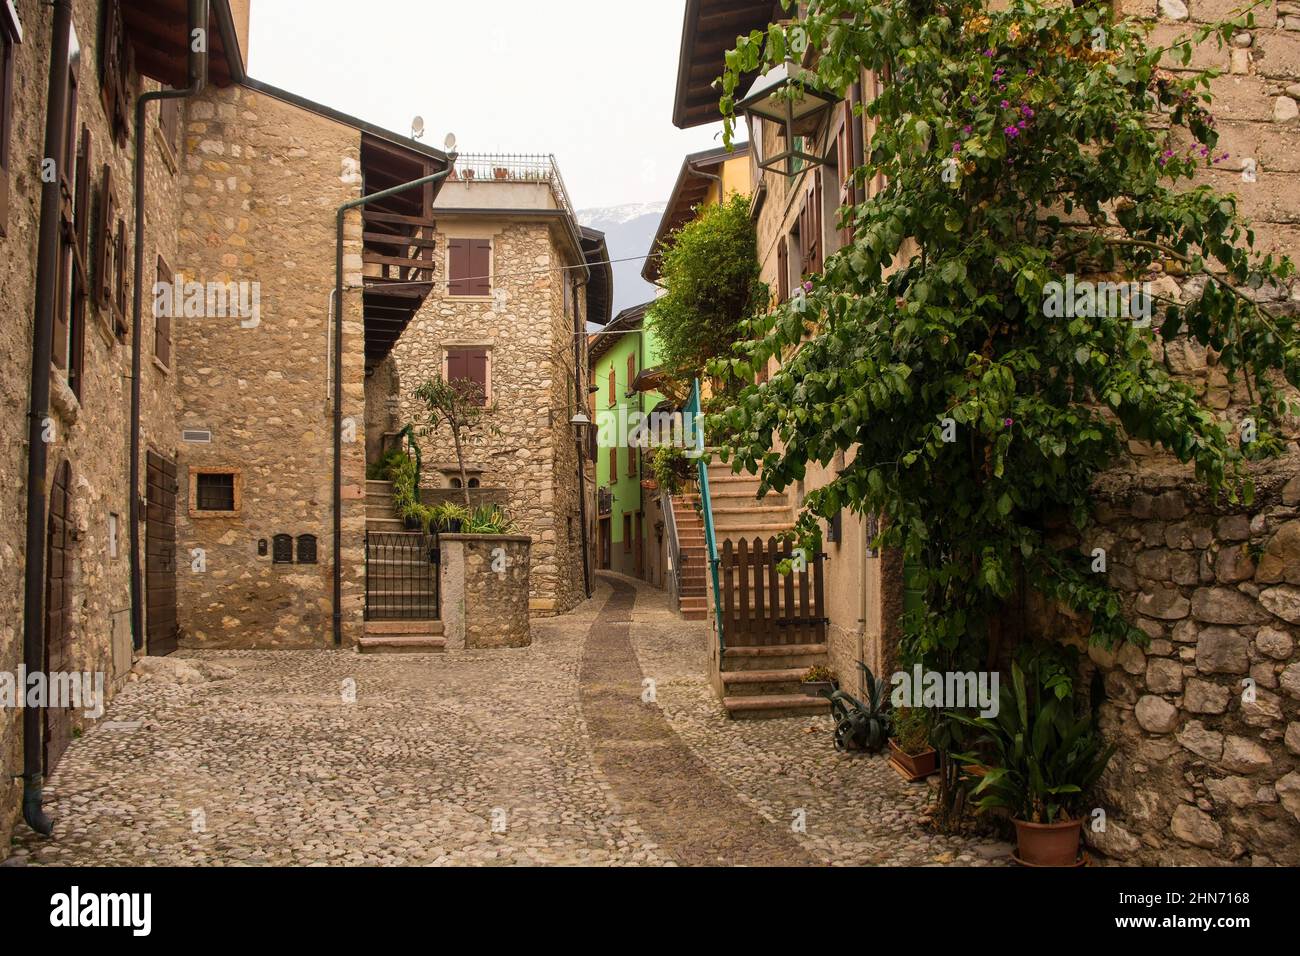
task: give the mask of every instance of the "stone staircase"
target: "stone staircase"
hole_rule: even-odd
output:
[[[730,717],[740,719],[798,716],[828,712],[827,700],[802,694],[801,681],[808,668],[829,663],[826,644],[739,646],[729,644],[720,662],[714,653],[712,683]],[[754,476],[733,474],[729,465],[713,459],[708,468],[713,516],[719,551],[728,540],[734,545],[760,537],[764,542],[794,528],[794,509],[788,495],[771,493],[761,500],[757,497],[760,480]],[[698,511],[699,494],[675,495],[673,505],[683,560],[679,605],[680,614],[688,620],[708,620],[712,613],[712,586],[702,517]],[[786,606],[784,577],[774,603],[778,609]],[[739,581],[732,584],[733,601],[739,604]],[[796,596],[800,585],[797,573],[792,579]],[[764,603],[770,608],[774,605],[770,594]]]
[[[370,620],[365,621],[365,633],[359,643],[359,652],[367,654],[398,653],[429,653],[445,651],[444,625],[434,615],[430,607],[429,616],[416,619]],[[368,480],[366,484],[366,531],[408,535],[403,521],[394,515],[391,482]],[[369,611],[382,617],[384,612],[427,601],[427,593],[399,585],[390,590],[373,589],[367,598],[370,603]],[[367,554],[367,560],[372,572],[392,571],[407,576],[428,565],[422,561],[383,554],[373,548],[374,553]]]

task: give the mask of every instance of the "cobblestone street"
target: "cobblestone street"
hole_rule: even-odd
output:
[[[532,648],[419,656],[370,656],[328,651],[229,651],[187,655],[232,668],[236,676],[188,686],[146,679],[126,685],[98,727],[73,743],[47,787],[47,807],[57,824],[52,841],[19,827],[10,864],[350,864],[395,865],[599,864],[978,865],[1001,862],[1006,846],[937,836],[917,825],[926,788],[904,783],[881,757],[839,755],[832,749],[829,717],[729,722],[707,685],[707,625],[683,622],[669,610],[665,594],[618,579],[602,579],[593,599],[566,617],[535,622]],[[658,703],[641,702],[644,679],[653,680]]]

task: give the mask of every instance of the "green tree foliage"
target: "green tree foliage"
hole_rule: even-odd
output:
[[[664,251],[660,269],[666,294],[655,302],[649,311],[646,322],[654,327],[660,346],[661,364],[667,374],[679,382],[688,382],[700,373],[710,359],[728,352],[741,335],[741,322],[755,311],[768,305],[768,287],[759,279],[755,229],[750,219],[748,198],[737,193],[721,204],[702,207],[698,216],[673,234]]]
[[[1237,201],[1189,180],[1220,160],[1206,74],[1170,74],[1160,61],[1189,62],[1193,43],[1227,43],[1233,25],[1205,28],[1162,49],[1141,22],[1113,20],[1109,5],[1012,0],[1005,10],[929,0],[810,0],[806,15],[742,39],[728,55],[722,107],[732,109],[742,75],[778,64],[806,45],[816,52],[811,83],[840,94],[866,69],[888,78],[882,95],[865,108],[876,127],[859,183],[883,174],[887,186],[869,202],[845,212],[854,240],[832,258],[808,295],[746,323],[747,340],[712,369],[746,384],[728,408],[708,421],[713,435],[726,434],[734,467],[761,474],[764,489],[782,489],[847,451],[851,462],[831,483],[810,493],[800,525],[807,535],[842,508],[885,516],[880,544],[900,548],[919,566],[926,607],[904,621],[904,656],[937,669],[986,665],[1013,595],[1031,590],[1055,598],[1090,622],[1094,641],[1142,640],[1089,556],[1049,539],[1049,526],[1088,524],[1092,480],[1121,455],[1125,437],[1152,442],[1189,464],[1214,493],[1249,503],[1252,491],[1244,459],[1276,450],[1300,371],[1295,319],[1257,306],[1253,292],[1293,274],[1290,261],[1256,253],[1254,234],[1238,215]],[[1150,328],[1122,314],[1049,317],[1044,306],[1047,283],[1099,275],[1137,282],[1159,274],[1199,280],[1159,300]],[[1219,368],[1248,391],[1253,407],[1221,419],[1164,364],[1164,343],[1183,336],[1217,352]],[[773,355],[786,360],[770,381],[753,385],[750,370]],[[1241,414],[1257,429],[1244,446]]]

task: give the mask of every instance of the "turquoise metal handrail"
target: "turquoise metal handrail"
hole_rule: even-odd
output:
[[[702,514],[713,589],[715,618],[719,647],[719,662],[725,649],[725,637],[723,623],[719,570],[720,562],[712,508],[708,470],[710,455],[706,452],[699,457],[697,464]],[[696,378],[684,410],[691,423],[691,431],[688,439],[693,447],[703,447],[704,443],[697,440],[702,434],[702,420],[700,382]]]

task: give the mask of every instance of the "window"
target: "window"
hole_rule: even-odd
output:
[[[233,473],[212,473],[198,475],[196,484],[197,492],[196,507],[202,511],[222,511],[229,512],[235,510],[235,477]]]
[[[125,295],[126,276],[125,251],[125,219],[119,215],[118,200],[112,178],[111,164],[103,164],[96,222],[94,292],[95,302],[107,324],[120,339],[126,335]]]
[[[317,563],[317,537],[308,533],[297,537],[297,563],[302,564],[313,564]]]
[[[618,454],[616,446],[609,449],[609,479],[612,484],[618,480]]]
[[[450,383],[471,383],[470,393],[474,395],[477,404],[486,404],[490,394],[490,372],[487,348],[447,348],[445,358],[445,380]]]
[[[70,38],[69,67],[65,92],[67,100],[67,118],[59,160],[58,174],[61,197],[58,301],[55,309],[52,359],[55,366],[66,371],[69,388],[80,400],[82,392],[85,302],[88,290],[87,271],[91,137],[88,127],[82,126],[78,138],[78,78],[80,62],[80,47],[74,30]]]
[[[190,516],[198,518],[225,517],[238,516],[242,507],[242,473],[238,468],[219,467],[193,467],[189,468]]]
[[[7,219],[9,196],[10,162],[10,149],[13,115],[15,47],[21,42],[21,25],[12,4],[4,3],[0,5],[0,236],[7,235]]]
[[[102,101],[111,126],[113,135],[119,146],[124,147],[128,144],[130,129],[131,95],[130,83],[131,53],[124,26],[120,0],[103,0],[100,39],[100,72]]]
[[[608,375],[609,408],[616,407],[617,403],[616,378],[616,373],[612,363]]]
[[[839,187],[839,207],[853,206],[855,189],[855,168],[853,144],[855,117],[852,100],[846,100],[843,106],[844,120],[837,139],[837,163]],[[841,245],[847,245],[853,241],[853,227],[851,221],[841,229]]]
[[[637,372],[636,353],[631,353],[627,359],[627,389],[630,394],[633,390]]]
[[[822,208],[823,196],[821,175],[819,171],[812,175],[812,183],[805,193],[804,205],[799,217],[800,240],[804,275],[819,274],[823,268],[822,224],[823,220]]]
[[[273,537],[272,555],[273,563],[278,564],[289,564],[293,563],[294,545],[293,539],[290,535],[281,533]]]
[[[114,513],[110,513],[108,517],[108,545],[109,557],[115,559],[119,556],[119,538],[118,534],[119,524],[119,516]]]
[[[489,296],[491,292],[491,276],[492,246],[490,240],[476,239],[450,239],[448,243],[448,273],[449,281],[448,294],[454,296]]]
[[[623,517],[623,549],[625,553],[632,553],[632,538],[633,534],[632,527],[632,516],[626,513]]]
[[[153,313],[155,317],[154,356],[163,367],[170,367],[171,327],[172,312],[176,304],[176,296],[159,296],[155,288]],[[161,255],[157,259],[156,285],[170,287],[173,282],[173,273]],[[166,307],[169,302],[173,308]]]

